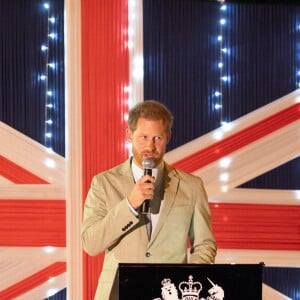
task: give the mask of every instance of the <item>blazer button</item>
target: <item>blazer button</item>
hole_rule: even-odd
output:
[[[146,257],[150,257],[151,255],[151,253],[150,252],[146,252]]]

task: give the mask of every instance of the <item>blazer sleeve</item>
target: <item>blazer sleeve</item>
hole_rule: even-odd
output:
[[[113,246],[118,240],[120,238],[133,228],[139,221],[139,220],[129,209],[126,198],[119,190],[113,188],[114,186],[114,182],[108,182],[107,178],[101,174],[94,177],[85,201],[82,226],[81,231],[81,236],[83,248],[89,255],[97,255],[106,249]]]
[[[198,176],[196,179],[197,182],[195,186],[194,194],[195,200],[194,204],[195,206],[189,234],[190,238],[191,246],[190,250],[189,263],[213,263],[215,259],[217,248],[216,242],[212,230],[211,215],[206,192],[201,179]]]

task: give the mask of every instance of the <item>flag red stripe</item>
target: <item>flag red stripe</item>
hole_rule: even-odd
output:
[[[203,167],[253,142],[285,126],[299,119],[300,117],[300,104],[298,103],[263,120],[238,132],[227,138],[195,153],[173,164],[176,167],[190,173]]]
[[[56,262],[23,280],[13,285],[2,291],[0,291],[0,299],[13,299],[46,282],[51,278],[55,277],[65,272],[66,272],[66,262]]]
[[[213,227],[217,240],[219,248],[238,249],[292,250],[300,250],[300,241],[299,237],[300,227],[300,206],[292,205],[266,205],[250,204],[210,203],[213,220]],[[65,246],[65,235],[66,231],[65,222],[65,200],[5,200],[0,202],[0,241],[5,241],[5,245],[14,246],[57,246],[61,247]]]
[[[25,169],[11,161],[1,155],[0,156],[0,176],[2,176],[6,178],[16,184],[48,184],[48,182]]]
[[[132,96],[125,91],[129,84],[129,51],[127,46],[128,40],[128,1],[116,0],[90,0],[81,2],[82,54],[82,146],[83,159],[82,163],[83,173],[83,198],[84,200],[92,178],[96,173],[109,168],[119,163],[128,157],[128,151],[125,146],[126,136],[126,122],[125,117],[128,110],[128,100]],[[83,299],[93,299],[98,280],[102,267],[103,256],[91,257],[84,253],[83,274]]]
[[[215,235],[219,248],[234,249],[251,249],[274,250],[300,250],[300,206],[294,205],[266,205],[252,204],[210,203],[213,221],[213,227]]]
[[[66,211],[66,205],[65,200],[10,200],[1,199],[0,204],[0,246],[47,246],[66,247],[66,223],[65,219]]]

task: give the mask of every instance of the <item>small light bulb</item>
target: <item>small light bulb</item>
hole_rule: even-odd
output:
[[[55,17],[51,17],[50,19],[49,17],[49,22],[54,23],[55,23],[56,19],[55,21]]]
[[[51,154],[55,152],[53,151],[52,147],[47,147],[46,150],[47,153],[51,153]]]
[[[224,81],[228,81],[229,80],[228,76],[224,76],[220,78]]]
[[[221,122],[222,130],[225,132],[227,132],[231,131],[231,130],[233,127],[232,123],[224,121]]]
[[[229,174],[227,173],[222,173],[219,178],[222,182],[227,182],[229,178]]]
[[[124,92],[130,93],[132,90],[130,86],[125,86],[124,88]]]
[[[55,69],[55,63],[49,63],[48,66],[53,69]]]
[[[41,48],[42,51],[44,51],[48,50],[48,47],[46,45],[42,45]]]
[[[56,162],[52,159],[47,158],[45,161],[45,165],[49,168],[54,169],[56,166]]]
[[[216,140],[221,140],[223,137],[224,133],[221,131],[220,130],[216,131],[213,135],[213,138]]]
[[[129,37],[133,37],[135,32],[134,33],[134,29],[132,27],[128,27],[128,35]]]
[[[56,247],[50,246],[45,246],[44,248],[43,246],[44,252],[49,253],[53,253],[56,249]]]
[[[227,192],[228,190],[228,186],[224,185],[221,187],[222,192]]]
[[[127,46],[129,50],[133,49],[134,45],[133,41],[132,40],[128,40],[127,45]]]
[[[57,36],[57,34],[52,32],[52,34],[51,32],[48,36],[52,39],[55,39]]]
[[[231,159],[229,157],[225,157],[221,159],[219,165],[220,163],[220,167],[223,168],[227,168],[229,167],[231,163]]]

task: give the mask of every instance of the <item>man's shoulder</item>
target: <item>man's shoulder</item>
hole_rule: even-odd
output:
[[[117,175],[121,175],[128,172],[130,169],[130,164],[129,160],[127,160],[123,162],[104,171],[100,172],[94,176],[98,178],[105,177],[113,176]]]
[[[196,182],[202,181],[202,179],[198,176],[194,174],[188,173],[182,170],[172,166],[173,165],[166,164],[166,168],[168,171],[169,176],[173,176],[177,177],[182,180],[186,181],[191,182],[195,181]]]

